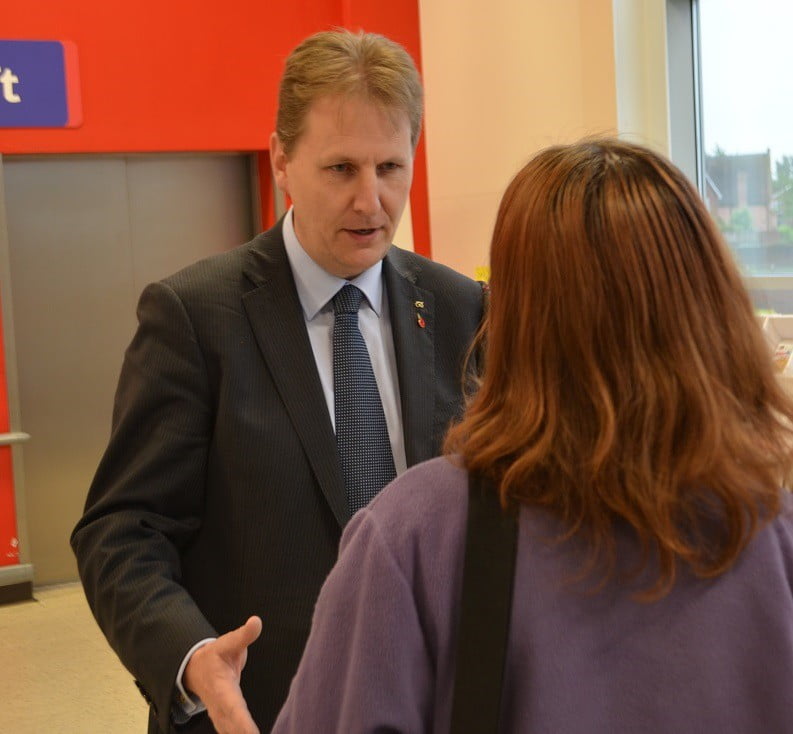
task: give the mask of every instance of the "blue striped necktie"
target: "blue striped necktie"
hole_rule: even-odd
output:
[[[333,332],[333,372],[336,439],[349,508],[352,514],[368,503],[396,474],[384,412],[366,344],[358,327],[358,310],[363,297],[362,291],[352,284],[347,284],[339,290],[333,299],[335,318]]]

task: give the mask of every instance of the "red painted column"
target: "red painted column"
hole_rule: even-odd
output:
[[[0,446],[0,566],[14,565],[19,563],[19,544],[17,530],[11,446]],[[0,338],[0,433],[7,433],[10,429],[10,423],[8,405],[8,394],[4,351],[2,338]],[[0,313],[0,325],[2,322],[2,313]]]

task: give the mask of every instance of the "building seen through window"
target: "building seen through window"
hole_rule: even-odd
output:
[[[793,313],[793,73],[793,52],[788,35],[793,24],[793,2],[783,0],[698,0],[701,85],[702,137],[704,157],[703,197],[738,260],[759,312]]]

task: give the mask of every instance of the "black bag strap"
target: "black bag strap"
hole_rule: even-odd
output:
[[[457,644],[457,657],[450,734],[497,734],[511,609],[517,539],[517,517],[515,512],[503,510],[497,493],[489,480],[469,475],[469,501],[459,634]]]

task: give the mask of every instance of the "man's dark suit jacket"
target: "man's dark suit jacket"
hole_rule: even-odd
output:
[[[286,696],[307,638],[316,596],[336,557],[340,533],[349,516],[332,427],[279,225],[244,246],[195,264],[144,290],[138,306],[139,327],[125,357],[114,406],[112,436],[88,495],[85,513],[71,537],[87,598],[102,630],[150,704],[150,732],[169,731],[176,672],[187,651],[200,639],[228,632],[254,614],[263,618],[263,633],[250,649],[241,687],[260,730],[268,732]],[[464,357],[483,316],[481,286],[441,265],[392,246],[383,264],[398,370],[407,462],[410,466],[438,454],[447,424],[460,412]],[[213,732],[206,714],[199,714],[178,731]]]

